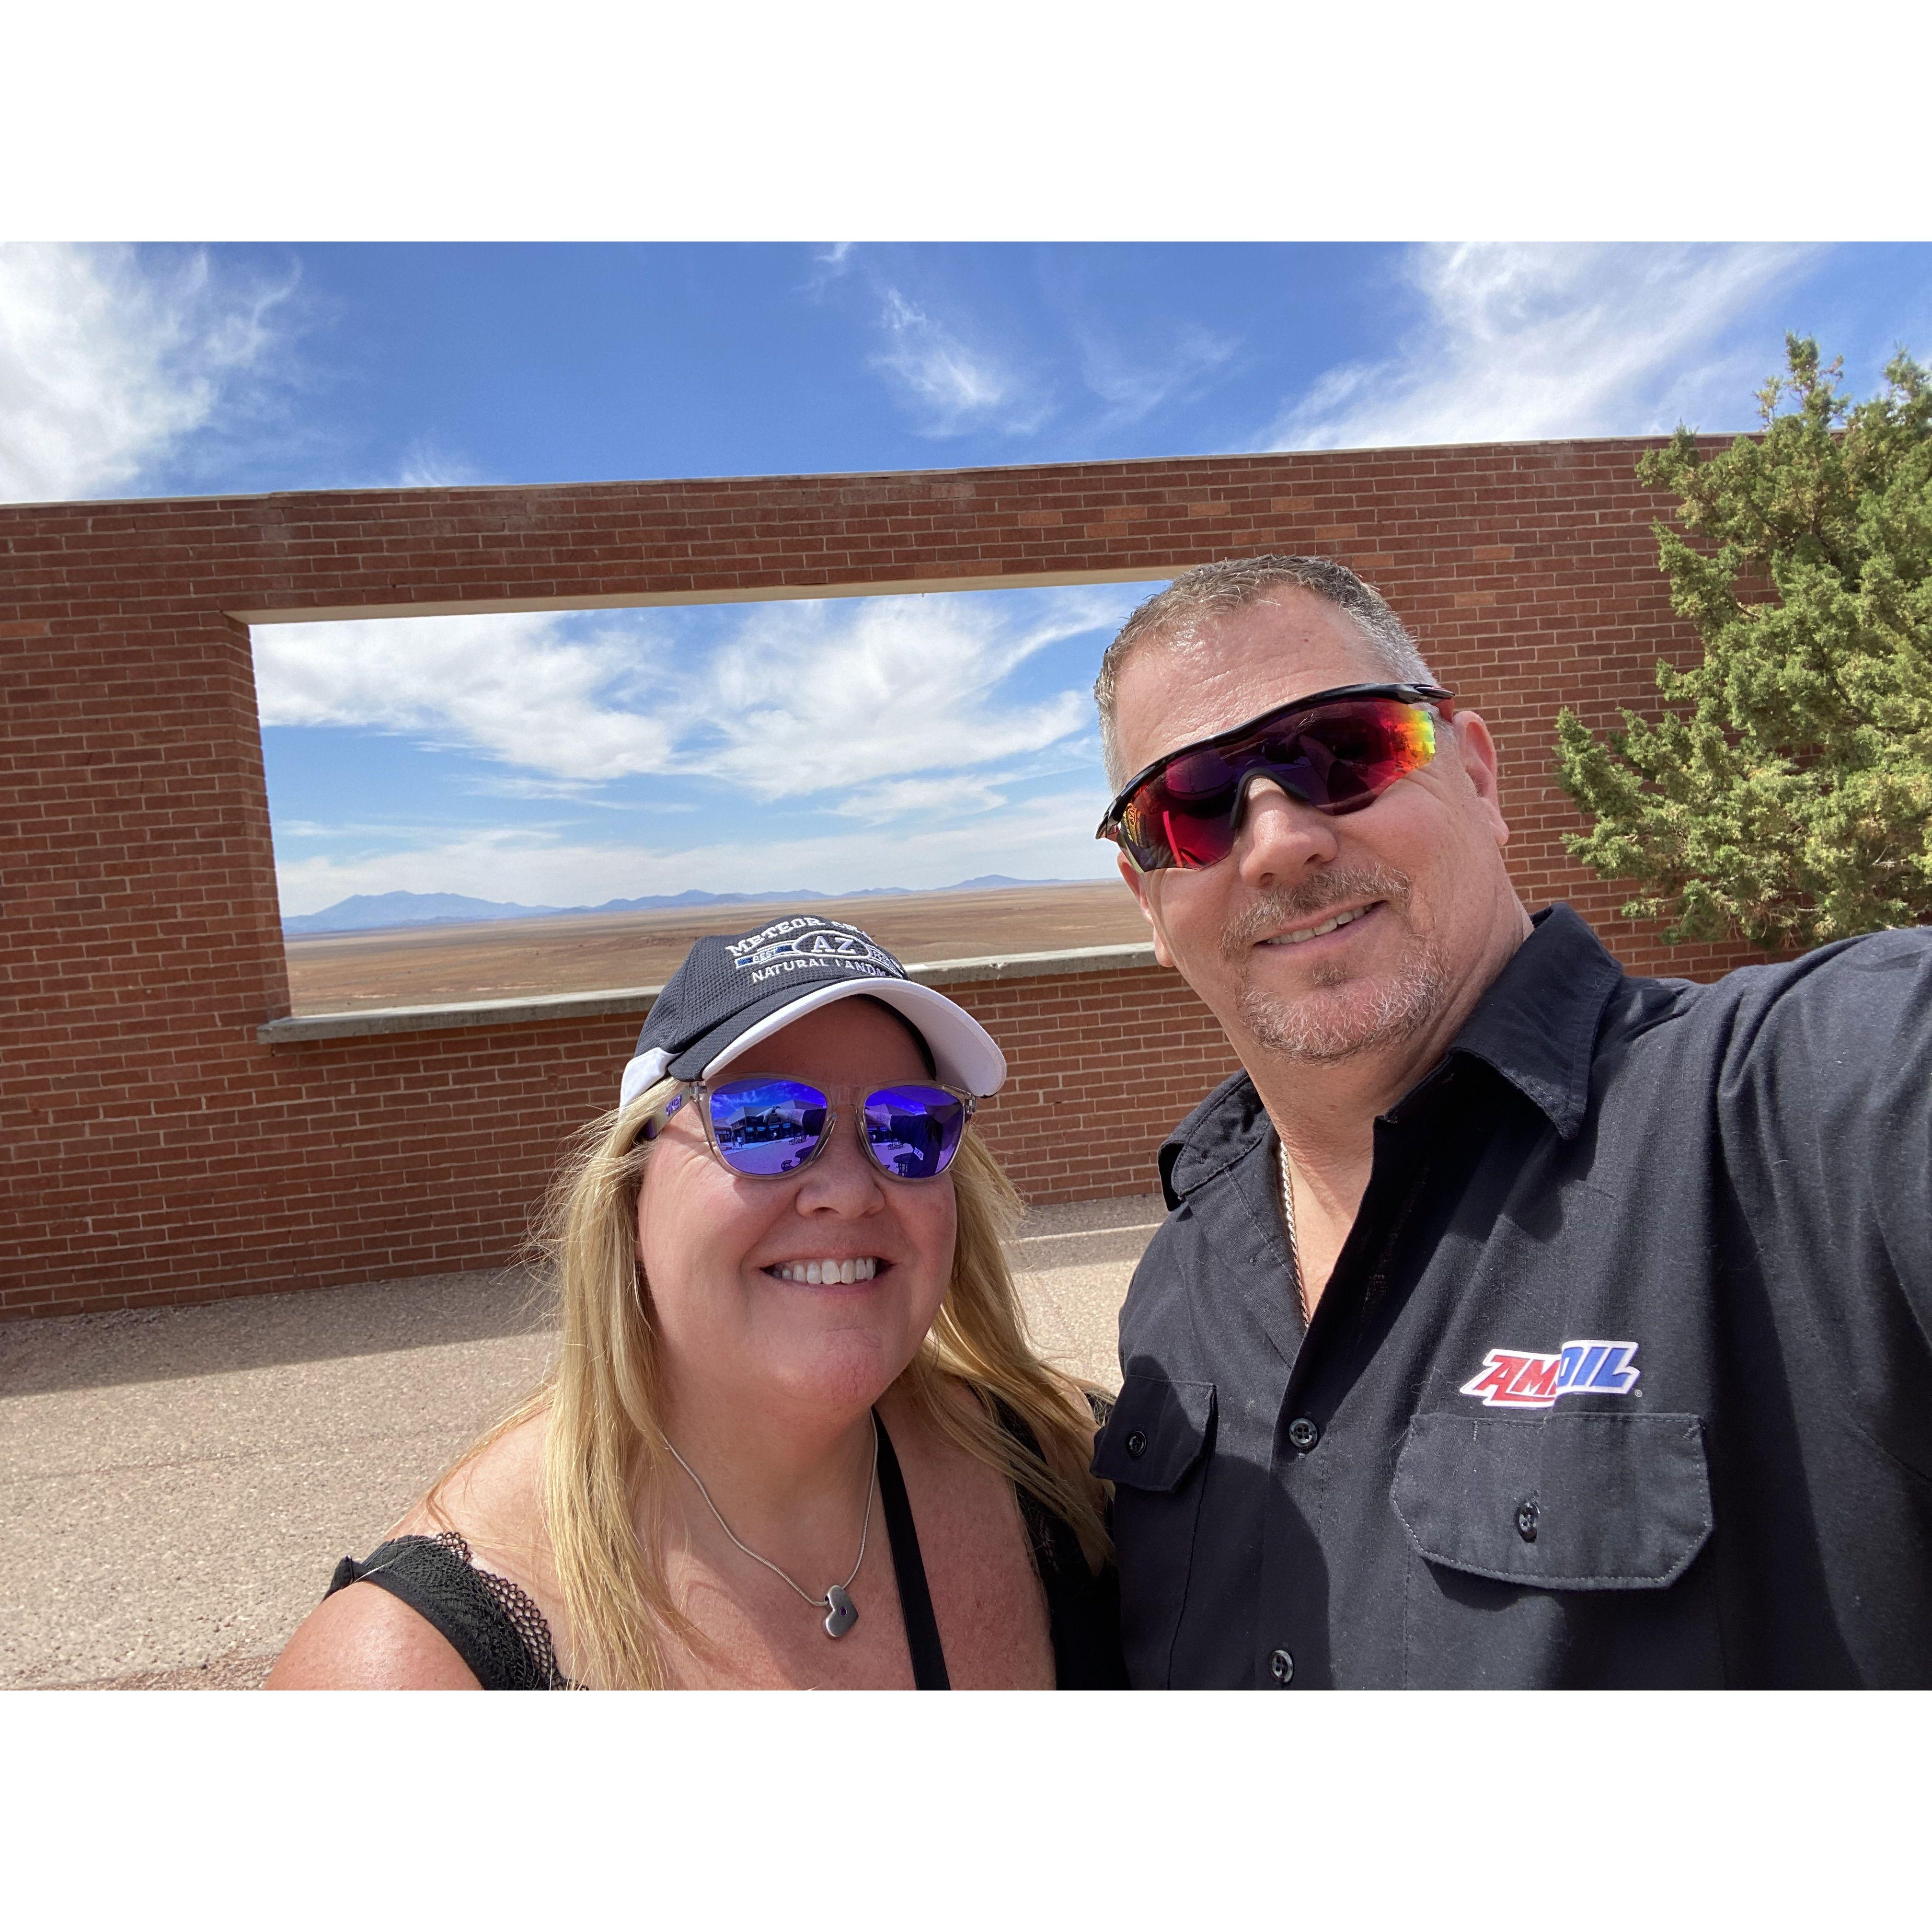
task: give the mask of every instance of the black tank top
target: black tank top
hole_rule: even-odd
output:
[[[382,1544],[361,1562],[345,1556],[334,1572],[326,1595],[362,1580],[379,1586],[415,1610],[445,1637],[485,1690],[560,1690],[573,1688],[559,1668],[549,1625],[532,1599],[511,1581],[473,1567],[469,1544],[454,1531],[432,1536],[406,1536]],[[1126,1688],[1127,1681],[1120,1641],[1118,1580],[1111,1562],[1096,1575],[1089,1570],[1072,1526],[1023,1490],[1016,1491],[1047,1603],[1058,1690]],[[878,1488],[917,1690],[951,1688],[914,1524],[896,1454],[882,1423],[879,1426]],[[1038,1442],[1019,1416],[999,1404],[1000,1419],[1010,1433],[1037,1456]]]

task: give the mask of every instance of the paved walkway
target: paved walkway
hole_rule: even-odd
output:
[[[248,1688],[256,1684],[344,1552],[365,1551],[454,1454],[536,1381],[547,1363],[550,1336],[528,1276],[508,1271],[463,1274],[166,1310],[0,1325],[0,1687]],[[1112,1386],[1117,1383],[1114,1322],[1132,1269],[1161,1214],[1157,1198],[1138,1197],[1033,1210],[1020,1229],[1012,1257],[1036,1345],[1052,1360]]]

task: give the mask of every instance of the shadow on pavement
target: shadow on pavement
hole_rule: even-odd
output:
[[[554,1325],[554,1310],[546,1288],[530,1271],[512,1268],[236,1298],[210,1304],[0,1324],[0,1396],[7,1397],[168,1380],[545,1332]]]
[[[332,1288],[238,1297],[213,1303],[0,1324],[0,1398],[170,1380],[545,1332],[555,1326],[554,1305],[538,1278],[526,1269],[440,1274]],[[1008,1246],[1016,1274],[1067,1268],[1132,1264],[1161,1215],[1159,1198],[1138,1196],[1032,1208]]]

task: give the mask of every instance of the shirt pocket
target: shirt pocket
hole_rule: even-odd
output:
[[[1711,1592],[1681,1582],[1712,1534],[1713,1516],[1702,1420],[1695,1415],[1582,1412],[1521,1418],[1426,1414],[1412,1420],[1397,1461],[1390,1495],[1395,1513],[1426,1570],[1412,1577],[1406,1616],[1408,1682],[1528,1684],[1705,1682],[1721,1679],[1721,1659]]]
[[[1129,1373],[1106,1426],[1096,1437],[1092,1470],[1114,1486],[1112,1526],[1120,1559],[1122,1640],[1130,1679],[1136,1688],[1165,1688],[1168,1682],[1174,1638],[1185,1605],[1204,1474],[1202,1466],[1212,1444],[1216,1414],[1215,1384]]]

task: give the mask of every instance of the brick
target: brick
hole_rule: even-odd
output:
[[[1532,904],[1570,898],[1635,970],[1714,975],[1751,956],[1737,946],[1666,950],[1618,913],[1624,893],[1578,871],[1562,842],[1578,820],[1550,774],[1555,712],[1566,703],[1600,726],[1626,706],[1654,716],[1655,662],[1694,657],[1696,641],[1668,607],[1649,526],[1666,506],[1635,484],[1633,465],[1653,440],[1274,454],[884,476],[771,478],[0,508],[0,682],[8,896],[0,934],[10,1038],[0,1072],[0,1143],[14,1185],[0,1318],[190,1301],[502,1263],[515,1255],[566,1136],[607,1102],[635,1022],[573,1022],[261,1048],[254,1026],[289,1009],[248,635],[227,610],[606,598],[964,578],[1010,585],[1062,571],[1127,568],[1156,578],[1201,560],[1292,545],[1342,556],[1374,578],[1412,622],[1436,670],[1489,716],[1504,748],[1514,875]],[[1235,1063],[1213,1018],[1172,975],[1155,970],[955,988],[1003,1041],[1013,1082],[982,1114],[983,1131],[1024,1192],[1041,1202],[1144,1192],[1159,1140]],[[1058,1126],[1068,1104],[1117,1125],[1106,1149],[1071,1155]]]

